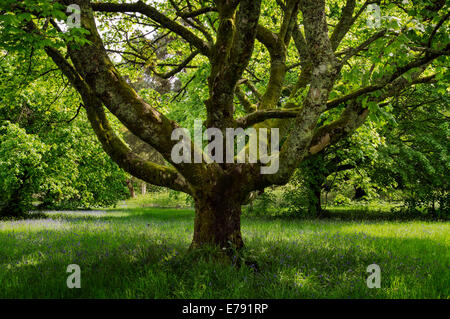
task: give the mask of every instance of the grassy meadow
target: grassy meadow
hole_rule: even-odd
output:
[[[232,260],[208,258],[215,252],[208,248],[198,251],[188,251],[193,233],[193,211],[189,209],[167,209],[130,205],[101,211],[63,212],[48,212],[36,219],[0,221],[0,298],[450,298],[450,226],[449,222],[395,221],[300,220],[281,218],[243,217],[243,234],[247,249],[234,258],[244,261],[256,261],[257,265],[235,267]],[[381,267],[381,289],[369,289],[366,284],[367,266],[374,263]],[[68,264],[78,264],[81,269],[81,289],[68,289],[66,284]]]

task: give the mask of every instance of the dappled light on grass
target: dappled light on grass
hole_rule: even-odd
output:
[[[103,211],[45,211],[43,213],[52,218],[61,219],[65,219],[69,220],[74,219],[80,219],[84,220],[93,219],[97,219],[108,218],[106,219],[125,217],[129,216],[129,213],[120,211],[111,212]]]
[[[279,282],[289,285],[292,290],[297,285],[299,273],[311,279],[303,290],[299,289],[298,293],[304,297],[370,298],[374,297],[389,298],[413,298],[446,297],[449,293],[448,286],[450,282],[448,271],[450,259],[448,252],[449,224],[411,222],[407,223],[395,223],[312,221],[275,222],[271,224],[254,224],[250,221],[245,235],[253,238],[252,247],[262,247],[259,254],[274,273],[278,271],[283,279]],[[382,289],[368,289],[366,285],[366,267],[374,262],[382,268]]]
[[[5,288],[0,292],[0,298],[210,298],[445,298],[449,295],[448,269],[450,260],[448,253],[450,228],[448,223],[416,222],[357,222],[278,220],[265,221],[249,218],[243,219],[243,235],[246,242],[246,250],[227,259],[213,259],[214,251],[189,251],[193,230],[193,210],[170,210],[145,208],[110,210],[103,212],[71,212],[49,213],[45,219],[0,222],[0,285]],[[70,264],[80,264],[82,275],[82,288],[70,290],[66,286],[66,267]],[[379,264],[382,272],[381,289],[368,289],[366,267],[374,263]],[[255,261],[257,265],[246,266],[244,261]],[[241,267],[233,267],[233,263],[243,263]]]
[[[46,218],[44,219],[29,219],[9,221],[0,221],[0,232],[3,231],[13,230],[18,231],[28,230],[31,231],[37,231],[41,229],[51,228],[52,229],[61,229],[69,225],[62,221],[57,220],[50,218]]]

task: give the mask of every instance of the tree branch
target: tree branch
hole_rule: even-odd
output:
[[[109,123],[104,113],[102,104],[75,70],[59,51],[50,47],[44,47],[46,52],[80,94],[85,102],[88,118],[94,130],[104,149],[111,158],[122,168],[129,173],[150,183],[180,191],[190,194],[191,192],[186,181],[175,169],[159,165],[142,159],[134,153],[129,148],[115,133]],[[82,105],[81,104],[76,113],[78,114]]]
[[[356,0],[347,0],[342,12],[343,12],[341,18],[335,28],[330,38],[331,44],[334,52],[337,48],[346,35],[354,23],[365,10],[369,4],[377,3],[380,1],[366,1],[354,17],[353,15],[356,5]]]
[[[373,92],[379,90],[383,88],[407,72],[415,68],[420,67],[427,64],[440,56],[449,54],[450,45],[449,43],[443,51],[435,52],[429,54],[424,56],[424,57],[413,60],[401,67],[399,67],[392,74],[388,75],[377,84],[371,85],[357,90],[349,94],[339,98],[332,100],[327,103],[327,108],[328,110],[348,101],[356,98],[365,94]]]
[[[155,185],[167,187],[177,191],[181,191],[188,194],[192,194],[190,187],[186,180],[175,169],[144,160],[132,151],[115,133],[107,119],[100,101],[90,99],[87,109],[87,115],[93,129],[101,143],[105,151],[119,166],[132,175],[138,178]]]
[[[309,151],[310,154],[314,154],[321,151],[326,147],[348,136],[364,123],[369,113],[369,110],[363,107],[362,102],[352,98],[339,118],[330,124],[320,127],[315,133],[312,139]],[[423,67],[413,75],[411,81],[404,78],[398,78],[389,85],[385,87],[382,93],[379,97],[371,97],[370,101],[378,103],[398,94],[402,90],[408,87],[416,84],[429,83],[433,81],[435,75],[420,77],[426,67]]]
[[[286,72],[286,45],[280,40],[279,36],[259,24],[257,30],[257,39],[268,49],[270,56],[270,69],[269,82],[258,106],[259,109],[266,109],[273,108],[276,106],[281,94],[283,83]]]
[[[171,78],[172,77],[186,68],[187,65],[197,56],[199,52],[198,51],[194,51],[180,64],[175,68],[169,72],[165,73],[159,73],[154,70],[154,68],[152,68],[152,71],[159,77],[165,79]]]
[[[217,6],[219,13],[219,25],[216,42],[211,51],[211,71],[208,79],[209,89],[209,97],[205,102],[207,114],[206,126],[219,128],[230,127],[234,126],[233,112],[234,114],[234,107],[233,103],[236,86],[248,64],[253,52],[257,24],[259,19],[260,12],[261,0],[243,0],[239,1],[216,1]],[[238,2],[239,4],[239,10],[235,13]]]
[[[235,94],[238,99],[242,105],[246,113],[250,113],[255,111],[256,109],[256,108],[249,100],[243,91],[239,86],[236,86]]]
[[[209,56],[210,52],[210,48],[208,44],[193,33],[188,29],[180,24],[172,20],[151,6],[141,1],[134,3],[92,3],[91,6],[94,11],[118,13],[137,12],[145,15],[154,21],[158,23],[163,27],[168,29],[180,36],[189,43],[196,47],[203,55]]]
[[[365,41],[358,46],[354,48],[349,49],[345,54],[341,61],[341,64],[343,64],[356,54],[365,49],[378,39],[383,37],[386,34],[387,30],[383,30],[375,34]]]
[[[242,118],[236,119],[236,123],[237,127],[247,128],[253,125],[264,121],[268,119],[282,119],[295,118],[299,114],[297,109],[266,109],[264,110],[256,111]]]
[[[217,8],[213,7],[204,7],[193,11],[185,12],[180,12],[179,15],[180,17],[187,18],[191,18],[211,12],[217,12]]]

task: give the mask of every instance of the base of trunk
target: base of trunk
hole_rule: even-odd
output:
[[[241,204],[230,199],[226,200],[209,199],[207,200],[195,200],[195,212],[194,235],[191,248],[197,248],[206,245],[218,246],[219,248],[234,249],[241,249],[244,245],[242,238],[240,221],[241,215]]]

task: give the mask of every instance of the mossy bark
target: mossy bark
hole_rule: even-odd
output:
[[[241,249],[244,245],[241,232],[241,225],[240,221],[241,215],[241,202],[219,194],[214,197],[198,199],[195,200],[195,211],[194,234],[191,248],[197,248],[206,245],[214,245],[223,248]]]

